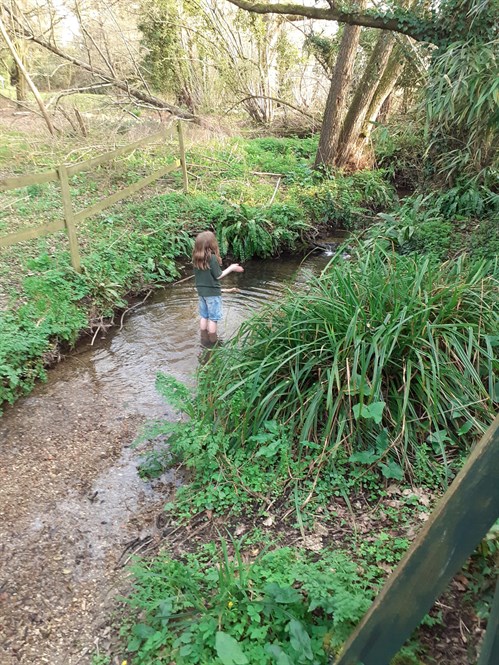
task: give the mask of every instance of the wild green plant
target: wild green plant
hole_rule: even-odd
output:
[[[45,377],[44,365],[53,350],[53,340],[57,339],[70,345],[75,342],[80,331],[87,324],[87,314],[79,307],[79,301],[89,293],[85,280],[66,267],[53,266],[47,255],[30,263],[32,270],[41,265],[46,265],[42,276],[34,274],[24,280],[24,291],[26,302],[13,311],[0,313],[0,404],[5,401],[12,402],[18,394],[26,393],[33,387],[35,380]]]
[[[493,258],[499,254],[499,228],[497,224],[497,218],[499,214],[499,195],[483,186],[478,187],[469,181],[461,180],[453,187],[447,190],[435,190],[425,194],[416,194],[406,199],[398,210],[389,213],[383,212],[377,216],[383,221],[373,225],[366,233],[367,245],[386,239],[386,246],[392,246],[402,253],[415,253],[428,254],[442,260],[454,255],[468,251],[478,258]]]
[[[430,72],[426,106],[429,144],[428,151],[430,159],[440,177],[449,183],[464,175],[478,184],[484,183],[492,186],[497,180],[499,136],[497,130],[499,123],[497,45],[497,35],[489,19],[489,32],[487,40],[474,34],[474,27],[486,14],[489,6],[488,2],[474,2],[469,10],[469,26],[466,30],[467,38],[456,41],[435,55]]]
[[[310,227],[303,221],[301,213],[295,206],[280,204],[265,208],[252,208],[244,205],[227,207],[224,213],[216,223],[215,228],[222,252],[225,255],[229,249],[236,259],[245,261],[255,256],[265,258],[274,255],[280,251],[294,248],[301,234]]]
[[[136,664],[175,662],[179,665],[214,662],[272,664],[327,663],[329,656],[335,654],[368,607],[376,590],[368,567],[362,570],[342,551],[327,552],[317,561],[297,550],[281,548],[260,555],[250,563],[246,562],[243,542],[226,543],[222,538],[218,546],[206,545],[195,554],[187,554],[183,561],[174,560],[164,555],[149,563],[143,562],[135,566],[134,594],[127,601],[141,619],[126,630],[129,650]]]
[[[424,158],[426,147],[424,133],[424,120],[404,113],[403,117],[390,117],[387,125],[376,124],[371,136],[372,140],[376,163],[376,167],[384,170],[390,180],[399,188],[413,190],[423,183],[427,173]]]
[[[427,444],[431,454],[430,466],[441,470],[441,480],[445,485],[471,442],[483,433],[493,418],[497,376],[496,330],[497,281],[486,273],[490,269],[485,262],[473,265],[464,258],[438,266],[430,261],[390,255],[377,248],[359,253],[348,265],[337,256],[320,278],[312,281],[306,294],[292,295],[243,325],[236,339],[215,353],[199,378],[199,411],[205,421],[231,438],[232,451],[244,446],[272,420],[282,423],[298,443],[291,455],[297,459],[307,454],[310,444],[319,445],[321,465],[341,448],[348,450],[353,464],[377,464],[385,477],[399,478],[413,471],[419,446]],[[231,404],[238,395],[246,410],[235,414]]]

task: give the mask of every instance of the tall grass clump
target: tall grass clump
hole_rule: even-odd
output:
[[[496,311],[498,286],[487,263],[471,264],[465,258],[438,265],[429,259],[416,261],[407,256],[393,256],[376,247],[358,254],[349,264],[336,257],[318,279],[312,279],[307,293],[292,294],[243,325],[237,337],[216,353],[199,377],[199,410],[205,420],[229,435],[233,449],[251,444],[270,421],[277,421],[293,433],[293,455],[329,457],[338,451],[346,452],[352,462],[378,464],[386,477],[411,476],[416,467],[423,475],[422,457],[444,470],[444,477],[451,475],[453,463],[484,430],[493,418],[493,402],[497,394],[495,348],[498,344]],[[234,404],[244,404],[244,409],[235,408]]]

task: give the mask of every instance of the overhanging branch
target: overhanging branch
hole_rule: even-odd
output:
[[[253,13],[262,14],[272,13],[290,16],[298,16],[321,20],[332,20],[342,23],[391,31],[407,35],[418,41],[428,41],[421,36],[435,33],[436,26],[431,22],[418,18],[417,25],[414,20],[415,16],[409,11],[401,10],[398,17],[387,17],[363,12],[345,11],[336,7],[335,2],[330,2],[328,7],[320,7],[283,3],[278,2],[274,4],[257,2],[250,0],[227,0],[233,5]]]

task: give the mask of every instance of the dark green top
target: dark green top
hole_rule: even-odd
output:
[[[212,254],[210,258],[210,268],[207,270],[202,270],[194,267],[195,282],[198,294],[200,296],[204,297],[217,296],[221,296],[221,286],[218,278],[222,274],[222,270],[214,254]]]

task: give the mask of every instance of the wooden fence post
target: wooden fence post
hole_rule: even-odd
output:
[[[370,608],[345,645],[342,653],[336,661],[336,665],[387,665],[428,611],[454,575],[462,566],[499,515],[499,415],[472,451],[466,462],[436,507],[395,571],[390,576]],[[498,648],[494,627],[488,636],[491,651]],[[491,615],[492,626],[497,619],[497,603]],[[484,665],[491,665],[493,661],[484,657]]]
[[[188,178],[186,162],[183,129],[180,119],[177,123],[177,128],[179,144],[180,154],[180,159],[182,171],[183,183],[183,190],[186,195],[188,192]]]
[[[69,242],[72,266],[76,272],[81,273],[81,265],[75,224],[74,219],[74,214],[69,185],[69,181],[67,169],[65,165],[61,164],[57,169],[61,188],[65,220],[65,224]]]

